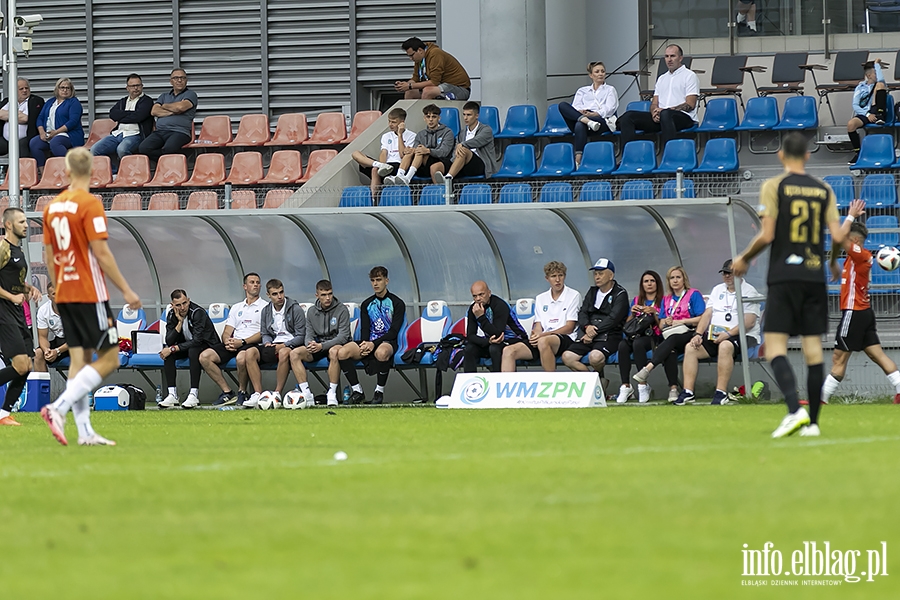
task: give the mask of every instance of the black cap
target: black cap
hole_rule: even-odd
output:
[[[722,267],[719,271],[719,273],[727,274],[731,274],[732,272],[732,259],[727,259],[724,263]]]
[[[868,61],[862,64],[864,70],[873,69],[875,68],[875,62],[873,61]]]

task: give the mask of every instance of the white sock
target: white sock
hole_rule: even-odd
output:
[[[822,401],[827,403],[830,398],[839,387],[840,383],[833,375],[829,374],[824,381],[822,389]],[[900,373],[895,372],[893,375],[897,375],[900,379]],[[888,376],[889,380],[890,376]]]
[[[299,384],[299,385],[301,393],[306,394],[310,393],[310,390],[308,382],[303,382]]]
[[[175,387],[168,387],[168,394],[177,398],[177,388]]]
[[[889,381],[895,388],[895,393],[900,393],[900,371],[895,371],[887,375]]]
[[[352,390],[356,392],[362,393],[363,391],[361,384],[357,384],[352,386]]]
[[[90,407],[86,395],[71,405],[78,433],[80,438],[86,438],[95,434],[90,421]]]
[[[329,387],[329,389],[327,393],[330,395],[336,395],[337,387],[338,387],[338,383],[332,382],[330,382]]]
[[[720,392],[724,394],[726,393],[725,390],[719,389],[718,388],[714,391],[719,392]]]
[[[376,385],[375,390],[376,393],[379,392],[383,393],[384,391],[384,387],[380,385]]]
[[[750,29],[754,31],[757,31],[757,28],[756,21],[747,21],[747,24]]]
[[[688,395],[693,395],[693,390],[686,388],[685,387],[683,391]]]
[[[199,397],[199,389],[197,388],[190,388],[189,394],[192,395],[196,396],[194,397]]]
[[[411,166],[403,177],[408,181],[412,179],[417,171],[417,167]]]
[[[406,170],[404,169],[398,169],[398,171],[397,175],[401,177],[405,177],[406,174]]]
[[[11,413],[8,411],[0,409],[0,419],[7,418],[5,417],[10,416]]]
[[[386,164],[382,162],[378,161],[373,161],[373,166],[377,168],[379,168],[385,166],[386,166]]]
[[[69,381],[64,391],[57,400],[53,403],[53,407],[62,415],[66,415],[76,401],[86,396],[91,391],[99,386],[102,381],[101,375],[92,366],[88,365],[81,369],[77,375]]]

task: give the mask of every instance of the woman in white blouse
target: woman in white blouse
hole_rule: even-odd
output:
[[[588,130],[604,133],[609,132],[615,129],[615,117],[618,106],[618,97],[615,88],[605,83],[606,75],[606,70],[603,62],[592,62],[586,67],[593,84],[578,89],[572,103],[562,102],[558,105],[561,115],[565,120],[568,126],[573,132],[575,140],[575,162],[580,164],[583,149],[587,142]]]

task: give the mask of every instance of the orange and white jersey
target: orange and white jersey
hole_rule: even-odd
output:
[[[847,251],[848,256],[844,263],[841,279],[840,302],[840,310],[864,310],[870,308],[869,285],[873,258],[873,254],[860,245],[852,244]]]
[[[108,301],[109,297],[103,272],[90,247],[90,241],[108,238],[106,215],[101,202],[87,191],[70,189],[62,192],[45,207],[43,215],[44,229],[44,244],[52,247],[56,278],[56,303],[96,303]]]

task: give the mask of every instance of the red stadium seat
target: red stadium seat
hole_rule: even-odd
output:
[[[294,190],[290,189],[274,189],[267,192],[263,207],[265,209],[273,209],[280,208],[286,199],[293,195]]]
[[[269,141],[270,134],[268,116],[264,114],[248,114],[241,117],[237,133],[233,141],[226,144],[227,147],[246,146],[262,146]]]
[[[63,189],[69,185],[69,180],[65,170],[65,157],[51,157],[46,161],[41,179],[37,184],[32,187],[35,189]]]
[[[84,148],[89,150],[96,143],[110,134],[117,124],[114,120],[107,118],[103,118],[99,119],[95,119],[91,124],[89,134],[84,144]]]
[[[191,193],[187,203],[186,210],[215,210],[219,208],[218,203],[218,194],[213,191],[197,191]]]
[[[90,188],[103,188],[108,186],[112,181],[112,176],[111,165],[109,156],[92,156],[92,174],[90,180]]]
[[[381,111],[373,110],[367,111],[358,111],[355,115],[353,119],[350,132],[347,138],[343,143],[348,144],[355,139],[382,115]]]
[[[149,158],[145,155],[128,155],[121,159],[116,179],[109,187],[122,188],[141,187],[147,184],[151,179],[151,174],[149,162]]]
[[[180,209],[180,203],[177,194],[172,192],[162,192],[160,193],[156,193],[151,196],[149,201],[148,210],[176,210]]]
[[[119,193],[114,196],[109,210],[141,210],[142,200],[141,195],[137,193]]]
[[[332,149],[321,149],[312,151],[309,156],[306,172],[302,178],[297,181],[302,182],[306,182],[331,160],[337,156],[338,152]]]
[[[225,147],[228,143],[232,141],[232,134],[230,117],[226,115],[215,115],[204,118],[198,138],[192,142],[185,145],[184,148],[216,148]]]
[[[19,185],[20,189],[28,189],[34,187],[38,180],[37,173],[37,164],[35,159],[31,158],[19,158]],[[9,190],[8,175],[8,170],[7,175],[0,186],[0,190]]]
[[[256,193],[252,190],[240,189],[242,190],[233,190],[232,195],[232,201],[231,208],[235,210],[242,209],[258,209]]]
[[[223,183],[225,176],[224,155],[211,153],[197,156],[193,171],[190,179],[179,185],[186,187],[208,187],[217,186]]]
[[[302,113],[288,113],[280,116],[278,119],[275,132],[271,140],[263,144],[266,146],[293,146],[302,144],[309,136],[308,126],[306,115]]]
[[[262,163],[262,155],[258,152],[252,151],[236,153],[233,158],[230,172],[228,178],[224,181],[237,185],[251,185],[259,183],[263,179],[264,173]]]
[[[317,118],[313,132],[309,139],[303,142],[304,145],[333,145],[343,143],[347,136],[346,127],[346,120],[343,113],[320,113]]]
[[[273,153],[267,175],[258,182],[264,184],[278,184],[295,183],[302,177],[302,161],[300,152],[295,150],[280,150]]]

